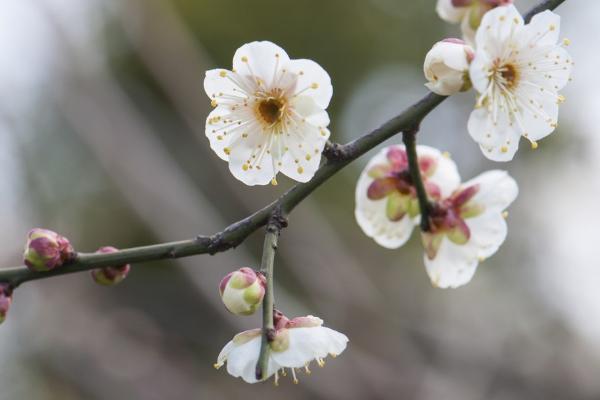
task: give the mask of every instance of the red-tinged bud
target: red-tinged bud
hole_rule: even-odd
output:
[[[126,264],[118,266],[111,266],[92,270],[91,275],[94,281],[98,284],[105,286],[110,286],[118,284],[126,278],[131,268],[129,264]],[[113,253],[118,251],[118,249],[114,247],[110,246],[105,246],[97,250],[96,253]]]
[[[5,319],[7,314],[12,303],[12,288],[8,284],[4,283],[0,283],[0,325]]]
[[[50,230],[39,228],[35,228],[29,231],[24,253],[24,262],[28,268],[34,271],[49,271],[62,265],[73,258],[75,254],[73,248],[68,239]]]
[[[230,273],[225,276],[220,283],[219,288],[222,300],[226,308],[232,313],[238,315],[250,315],[254,313],[261,303],[264,296],[266,285],[266,281],[263,275],[247,267],[243,267],[236,271]]]

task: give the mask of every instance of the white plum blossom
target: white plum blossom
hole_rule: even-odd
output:
[[[372,158],[362,172],[357,184],[355,195],[356,202],[355,213],[356,220],[366,235],[372,238],[380,245],[386,248],[393,249],[400,247],[408,240],[415,225],[419,223],[420,217],[419,205],[415,188],[409,173],[407,155],[404,145],[392,145],[381,150]],[[417,146],[417,154],[421,175],[424,180],[424,186],[431,200],[438,200],[451,194],[459,186],[460,178],[455,163],[449,158],[448,154],[427,146]]]
[[[522,17],[513,5],[493,9],[484,16],[476,36],[476,53],[470,67],[470,78],[473,86],[480,94],[468,122],[468,130],[471,136],[478,144],[486,157],[495,161],[511,161],[518,148],[520,137],[523,136],[531,142],[533,148],[537,148],[537,141],[553,132],[557,125],[559,105],[565,98],[557,93],[570,79],[572,60],[566,50],[558,44],[560,24],[560,16],[550,11],[545,11],[534,16],[529,24],[525,25]],[[565,39],[563,45],[569,44]]]
[[[496,7],[511,4],[513,0],[437,0],[436,10],[440,18],[451,23],[460,23],[463,38],[468,44],[473,46],[475,43],[475,34],[485,13]]]
[[[274,340],[270,344],[267,372],[263,376],[264,381],[274,375],[274,384],[278,385],[279,375],[286,376],[290,373],[294,383],[298,383],[297,370],[310,373],[309,364],[314,361],[321,367],[325,364],[324,359],[329,355],[336,357],[344,351],[347,345],[348,339],[344,334],[323,326],[323,321],[319,318],[313,316],[299,317],[290,320],[276,311],[275,327],[276,331]],[[260,328],[240,333],[227,343],[218,356],[217,362],[214,366],[218,369],[227,362],[227,372],[234,377],[241,377],[246,383],[257,383],[256,368],[259,356],[262,336]]]
[[[514,201],[518,193],[518,187],[514,179],[503,170],[488,171],[469,181],[464,183],[450,196],[435,204],[430,216],[430,231],[421,233],[425,251],[424,260],[428,274],[434,286],[442,288],[455,288],[470,282],[480,261],[494,254],[506,238],[507,230],[505,209]]]
[[[470,89],[470,84],[468,76],[469,64],[474,55],[473,49],[462,40],[449,38],[436,43],[426,55],[423,68],[425,76],[428,81],[425,85],[433,92],[440,95],[447,96],[454,94],[460,91],[464,91]]]
[[[332,87],[330,78],[326,71],[313,61],[304,59],[291,60],[283,49],[269,41],[246,43],[234,54],[232,70],[216,69],[207,71],[204,83],[205,90],[215,108],[207,118],[206,133],[211,147],[221,159],[229,162],[229,168],[234,177],[249,185],[277,184],[276,176],[279,171],[296,181],[305,182],[311,179],[318,168],[322,152],[330,133],[327,127],[330,121],[326,109],[332,96]]]

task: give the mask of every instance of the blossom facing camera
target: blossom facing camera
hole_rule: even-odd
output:
[[[311,374],[310,365],[314,361],[320,367],[325,366],[325,358],[329,355],[336,357],[344,351],[349,340],[344,334],[323,326],[323,321],[319,318],[312,316],[299,317],[289,320],[284,316],[280,315],[275,317],[275,334],[274,339],[270,344],[270,348],[267,371],[263,373],[263,381],[274,375],[274,383],[278,386],[279,376],[287,376],[289,372],[294,383],[298,383],[298,374],[302,371],[307,374]],[[255,329],[240,333],[227,343],[218,356],[217,362],[214,366],[218,369],[227,362],[227,372],[234,377],[241,377],[246,383],[254,383],[258,382],[255,369],[259,357],[261,342],[261,329]]]
[[[470,45],[474,45],[476,32],[481,23],[483,16],[489,11],[497,7],[511,4],[513,0],[438,0],[436,7],[436,11],[441,19],[451,23],[460,23],[464,40]]]
[[[277,184],[276,177],[279,172],[299,182],[308,182],[319,167],[321,155],[330,133],[327,127],[330,121],[326,109],[329,104],[333,91],[330,78],[326,71],[314,61],[303,59],[292,60],[282,48],[268,41],[246,43],[234,54],[232,70],[216,69],[207,71],[204,83],[205,90],[215,108],[207,117],[206,132],[211,147],[220,158],[228,162],[230,171],[234,177],[248,185]]]
[[[95,269],[89,272],[93,279],[97,284],[105,286],[110,286],[115,285],[119,283],[125,279],[129,273],[131,268],[129,264],[126,264],[118,266],[112,266]],[[114,247],[110,246],[105,246],[97,250],[96,253],[113,253],[118,251],[118,249]]]
[[[444,39],[434,45],[430,51],[426,55],[424,63],[424,72],[425,76],[428,81],[425,85],[433,92],[440,95],[447,96],[454,94],[460,91],[465,91],[471,88],[470,80],[468,76],[469,64],[474,56],[474,52],[472,48],[463,41],[459,39]]]
[[[469,134],[479,145],[484,155],[494,161],[511,161],[518,148],[521,135],[529,140],[533,148],[537,148],[537,141],[552,133],[557,126],[559,106],[565,98],[557,93],[569,81],[573,63],[570,56],[564,48],[569,43],[566,39],[560,46],[557,42],[559,37],[560,17],[551,11],[545,11],[534,16],[527,26],[514,5],[493,9],[485,15],[476,36],[476,48],[475,57],[470,66],[470,77],[473,87],[480,93],[475,108],[471,113],[468,123]]]
[[[262,302],[265,293],[266,283],[265,277],[260,273],[255,272],[252,268],[244,267],[236,271],[231,272],[224,277],[220,283],[219,288],[222,300],[227,310],[236,315],[251,315],[255,312]]]
[[[428,274],[434,286],[443,288],[463,286],[471,280],[480,261],[493,255],[505,240],[507,234],[506,215],[505,210],[514,200],[518,193],[517,182],[504,171],[493,170],[488,171],[469,181],[462,184],[451,196],[435,204],[430,216],[430,232],[422,232],[422,239],[425,250],[424,260]]]
[[[34,271],[48,271],[61,266],[66,262],[74,257],[74,251],[68,239],[50,230],[39,228],[34,228],[28,232],[27,241],[24,252],[24,262],[28,268]]]
[[[407,155],[404,145],[393,145],[383,149],[371,159],[361,174],[356,187],[355,198],[355,216],[358,223],[365,234],[373,239],[381,246],[391,249],[399,248],[409,239],[414,227],[420,220],[420,211],[416,191],[409,172]],[[446,153],[442,153],[435,148],[419,145],[417,149],[417,157],[422,178],[429,198],[434,201],[450,195],[460,185],[460,178],[455,164]]]
[[[4,322],[7,314],[9,310],[12,303],[12,290],[9,285],[4,283],[0,283],[0,324]]]

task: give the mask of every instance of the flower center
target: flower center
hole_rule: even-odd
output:
[[[280,99],[269,97],[259,102],[257,110],[260,116],[266,123],[270,125],[276,123],[283,117],[284,102]]]
[[[518,81],[519,76],[517,68],[513,64],[505,64],[499,67],[497,70],[502,80],[502,83],[509,89],[514,87]]]

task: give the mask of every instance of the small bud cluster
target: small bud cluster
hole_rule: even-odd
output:
[[[118,284],[126,278],[131,268],[129,264],[125,264],[123,265],[106,267],[92,270],[91,275],[94,281],[98,284],[105,286],[110,286]],[[114,247],[110,246],[105,246],[97,250],[96,253],[113,253],[118,251],[118,249]]]
[[[74,257],[74,251],[68,239],[50,230],[39,228],[33,228],[28,234],[24,254],[24,263],[31,271],[49,271],[61,266]]]

